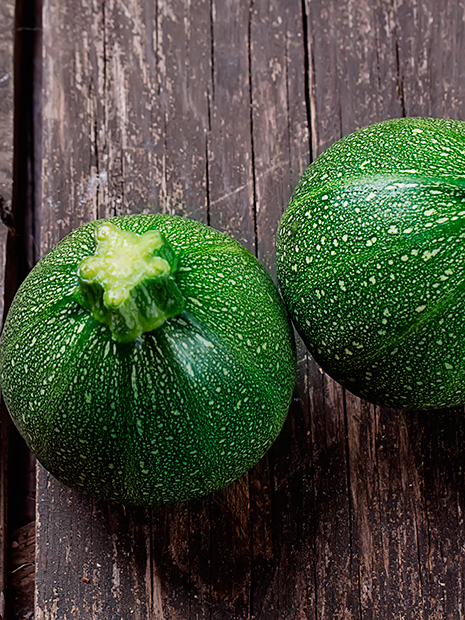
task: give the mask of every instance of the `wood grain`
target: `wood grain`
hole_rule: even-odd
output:
[[[464,118],[464,8],[458,0],[393,0],[308,0],[172,0],[87,0],[67,1],[46,0],[44,14],[43,201],[41,239],[42,254],[79,223],[108,214],[162,211],[187,215],[229,232],[253,251],[274,275],[274,237],[279,219],[297,179],[309,161],[342,136],[366,124],[393,117],[418,114]],[[37,620],[84,618],[180,620],[253,618],[262,620],[343,619],[464,619],[464,424],[462,411],[409,413],[375,407],[349,394],[323,374],[298,341],[298,378],[291,410],[280,437],[257,466],[229,488],[195,502],[156,509],[137,510],[91,501],[66,488],[39,468],[37,515]]]
[[[13,77],[14,17],[14,2],[8,0],[0,4],[0,214],[2,220],[7,218],[11,210],[11,205],[13,186]],[[7,534],[8,510],[8,463],[9,421],[7,412],[2,405],[1,414],[0,445],[0,618],[4,619],[6,602],[8,549]],[[3,317],[4,305],[5,267],[7,231],[6,224],[0,221],[0,316]]]
[[[35,522],[31,521],[16,530],[10,537],[10,557],[8,593],[8,613],[7,617],[16,620],[29,620],[33,617],[34,611],[35,569]]]
[[[14,2],[3,2],[0,8],[0,194],[4,203],[4,209],[8,210],[11,206],[13,171],[13,44],[14,22]],[[4,246],[4,240],[6,227],[2,224],[2,249]],[[4,274],[4,268],[1,273]]]

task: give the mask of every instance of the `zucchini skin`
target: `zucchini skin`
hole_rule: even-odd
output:
[[[279,225],[276,243],[277,275],[282,295],[297,329],[312,355],[327,373],[354,393],[377,404],[410,409],[437,409],[463,405],[465,397],[465,123],[440,119],[406,118],[387,121],[366,127],[338,141],[313,162],[300,179]]]
[[[136,215],[108,218],[121,228],[141,234],[157,228],[181,257],[175,280],[187,303],[184,311],[152,332],[143,334],[131,343],[116,343],[107,326],[95,320],[72,296],[77,284],[77,264],[94,251],[94,222],[85,224],[68,235],[36,265],[19,289],[7,317],[0,343],[0,382],[11,417],[39,461],[61,482],[93,496],[126,504],[147,505],[188,500],[226,486],[254,465],[277,437],[288,411],[295,380],[295,345],[289,320],[274,283],[256,258],[241,245],[223,233],[186,218],[166,215]]]

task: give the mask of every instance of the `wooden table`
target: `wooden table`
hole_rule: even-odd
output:
[[[60,0],[44,0],[43,16],[42,201],[34,207],[41,223],[34,233],[41,255],[81,222],[112,214],[161,211],[189,216],[232,234],[255,254],[274,275],[274,240],[277,224],[297,179],[311,160],[340,137],[360,127],[386,118],[419,115],[465,119],[465,5],[458,0]],[[92,501],[64,487],[39,467],[37,482],[36,620],[212,620],[395,619],[436,620],[465,618],[465,424],[462,410],[421,413],[383,409],[357,399],[323,374],[299,342],[297,387],[289,415],[280,437],[257,466],[229,488],[197,501],[155,509],[135,509]]]

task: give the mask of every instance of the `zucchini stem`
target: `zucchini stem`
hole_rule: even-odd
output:
[[[178,258],[159,231],[153,230],[140,234],[121,229],[111,222],[105,221],[96,225],[95,232],[96,249],[94,254],[85,258],[79,263],[77,271],[79,283],[74,294],[75,299],[82,307],[91,312],[94,318],[109,327],[114,340],[125,343],[134,341],[141,334],[158,328],[168,319],[181,313],[185,305],[185,301],[173,277],[178,267]]]

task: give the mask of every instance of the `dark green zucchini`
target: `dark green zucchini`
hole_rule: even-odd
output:
[[[130,504],[147,505],[195,498],[231,483],[261,458],[281,429],[291,399],[295,374],[295,356],[293,336],[284,307],[271,278],[251,253],[228,236],[189,219],[159,215],[134,215],[88,223],[71,233],[37,264],[19,289],[9,312],[0,343],[0,383],[10,414],[30,448],[49,471],[67,485],[98,497]]]
[[[325,151],[305,172],[297,186],[281,221],[277,237],[277,272],[282,294],[298,330],[311,353],[326,372],[353,392],[374,402],[391,406],[421,409],[450,407],[465,403],[465,122],[407,117],[369,126],[344,138]]]

